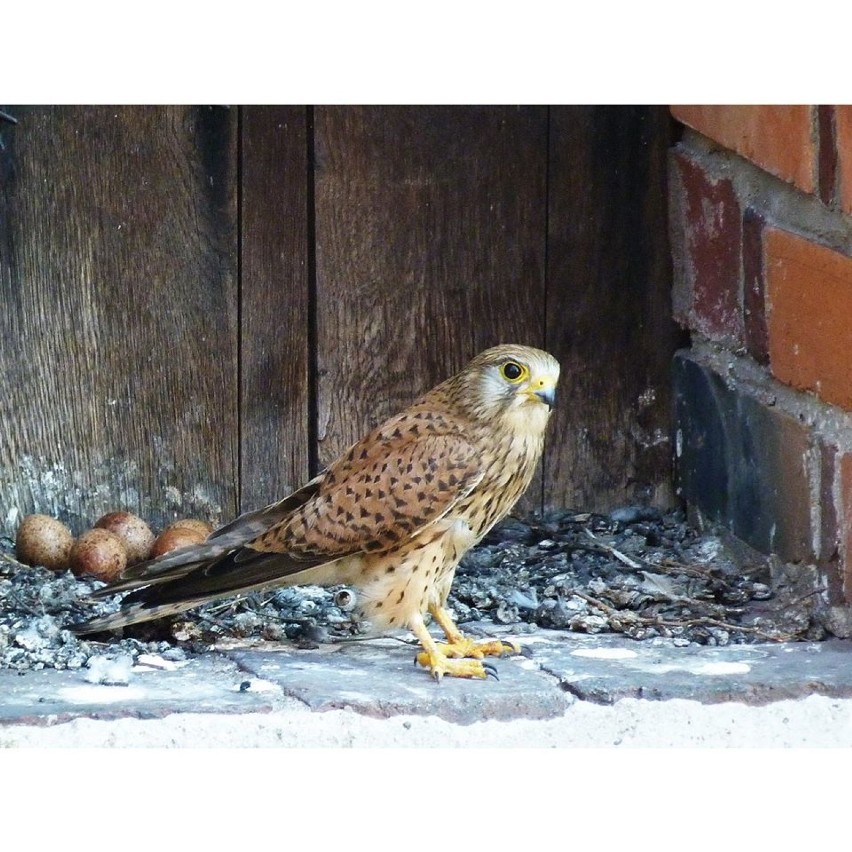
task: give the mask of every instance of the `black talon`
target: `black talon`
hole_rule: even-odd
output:
[[[488,663],[483,663],[483,667],[486,673],[487,677],[492,677],[499,682],[499,676],[498,676],[496,668],[492,665]]]
[[[511,648],[511,655],[524,655],[529,647],[527,644],[518,642],[520,643],[509,643]]]

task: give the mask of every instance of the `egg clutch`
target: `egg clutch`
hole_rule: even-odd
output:
[[[157,536],[143,519],[127,511],[114,511],[97,520],[93,527],[75,539],[70,529],[60,521],[43,513],[25,516],[17,530],[15,547],[17,559],[22,563],[33,566],[39,565],[55,571],[71,570],[76,575],[89,575],[105,582],[111,582],[129,565],[158,557],[174,549],[203,542],[214,529],[210,524],[202,520],[188,518],[175,521]]]

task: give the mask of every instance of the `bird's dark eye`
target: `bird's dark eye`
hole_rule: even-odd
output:
[[[513,361],[509,361],[501,366],[501,373],[505,379],[511,382],[518,382],[525,376],[526,372],[525,368],[521,365]]]

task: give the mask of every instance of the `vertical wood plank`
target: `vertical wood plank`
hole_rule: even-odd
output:
[[[670,308],[671,276],[666,207],[666,155],[669,144],[669,116],[663,107],[558,107],[551,109],[548,238],[548,348],[562,361],[561,397],[545,460],[549,474],[545,490],[545,504],[604,510],[623,503],[648,499],[664,504],[671,502],[671,358],[679,339]]]
[[[503,341],[541,346],[544,341],[544,260],[547,113],[545,108],[464,107],[368,108],[319,108],[316,112],[316,228],[319,458],[326,464],[368,429],[462,366],[476,352]],[[531,490],[530,507],[540,504],[540,481]]]
[[[362,433],[489,345],[509,340],[547,347],[564,363],[561,395],[549,441],[543,483],[537,483],[521,509],[535,508],[542,488],[547,504],[603,509],[644,496],[665,503],[669,479],[669,359],[678,337],[667,304],[670,279],[664,192],[668,118],[663,108],[553,108],[536,108],[321,108],[316,111],[316,353],[311,352],[309,131],[301,108],[247,108],[242,112],[241,302],[237,292],[237,111],[182,108],[18,109],[19,126],[4,126],[0,162],[0,405],[0,527],[12,531],[16,512],[50,511],[80,527],[105,510],[123,505],[156,521],[181,513],[229,517],[238,509],[238,467],[242,468],[242,509],[266,503],[303,481],[309,472],[312,399],[308,365],[316,358],[318,456],[325,464]]]
[[[308,181],[306,107],[246,107],[242,109],[241,262],[241,507],[243,511],[270,503],[302,484],[309,475],[309,368]]]
[[[0,190],[0,391],[0,522],[7,533],[15,528],[16,513],[41,511],[60,516],[79,531],[107,510],[125,507],[161,524],[180,513],[215,518],[232,515],[236,507],[236,114],[222,108],[56,108],[16,109],[19,124],[5,134],[3,184]]]

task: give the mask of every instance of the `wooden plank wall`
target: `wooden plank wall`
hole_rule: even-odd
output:
[[[548,450],[545,504],[605,509],[641,498],[660,504],[671,504],[671,400],[669,380],[671,357],[680,340],[670,309],[671,269],[665,188],[670,129],[669,112],[663,108],[628,107],[571,107],[552,110],[549,142],[547,346],[562,362],[561,393]]]
[[[283,495],[371,426],[456,369],[481,348],[506,340],[548,347],[564,363],[561,397],[543,471],[522,508],[558,505],[600,510],[639,498],[670,499],[669,360],[677,339],[668,311],[670,282],[665,205],[665,158],[670,136],[666,109],[632,107],[443,107],[51,108],[7,108],[20,122],[0,127],[0,531],[12,532],[17,513],[46,510],[81,528],[104,511],[125,506],[160,524],[181,513],[224,520]]]
[[[95,520],[102,511],[123,506],[159,521],[181,511],[202,515],[231,514],[236,504],[237,398],[236,111],[204,108],[56,108],[12,109],[20,124],[4,126],[0,194],[0,514],[5,529],[15,528],[15,512],[43,511],[63,517],[76,528]]]
[[[309,266],[308,131],[306,109],[297,107],[250,107],[243,110],[241,134],[241,219],[240,414],[240,504],[247,509],[262,506],[294,490],[309,478],[312,456],[311,348],[312,342],[311,270]]]
[[[540,346],[544,343],[545,198],[547,109],[537,108],[379,108],[352,110],[324,109],[316,110],[316,187],[318,426],[319,462],[326,464],[367,430],[460,367],[477,351],[508,340]]]

